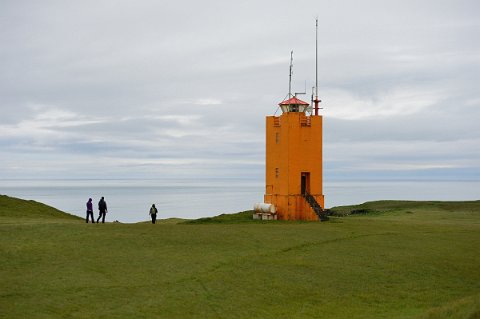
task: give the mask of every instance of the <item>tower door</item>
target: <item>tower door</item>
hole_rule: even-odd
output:
[[[310,173],[308,172],[302,172],[301,175],[301,194],[304,195],[307,193],[310,193]]]

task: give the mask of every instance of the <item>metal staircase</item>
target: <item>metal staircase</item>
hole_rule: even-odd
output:
[[[309,204],[314,211],[318,217],[320,221],[326,221],[330,218],[328,218],[326,213],[318,203],[314,197],[307,192],[306,191],[303,195],[308,204]]]

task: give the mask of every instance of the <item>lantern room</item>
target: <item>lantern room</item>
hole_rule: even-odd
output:
[[[304,113],[307,109],[309,105],[308,103],[301,100],[294,96],[280,103],[279,104],[280,107],[282,111],[282,113],[291,112],[299,112]]]

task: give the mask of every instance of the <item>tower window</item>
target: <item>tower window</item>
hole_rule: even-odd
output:
[[[280,136],[278,132],[276,134],[276,144],[279,144],[280,140]]]
[[[275,168],[275,177],[278,178],[279,176],[279,168]]]

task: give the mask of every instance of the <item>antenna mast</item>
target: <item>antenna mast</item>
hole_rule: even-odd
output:
[[[314,106],[315,114],[316,115],[318,115],[319,105],[320,100],[318,98],[318,16],[316,19],[316,31],[315,33],[316,37],[315,46],[316,44],[315,53],[316,57],[315,58],[316,69],[315,82],[315,97],[314,101],[315,107]]]
[[[291,52],[290,66],[289,73],[289,90],[288,97],[290,98],[292,96],[291,91],[291,84],[292,76],[293,60],[293,49]]]

